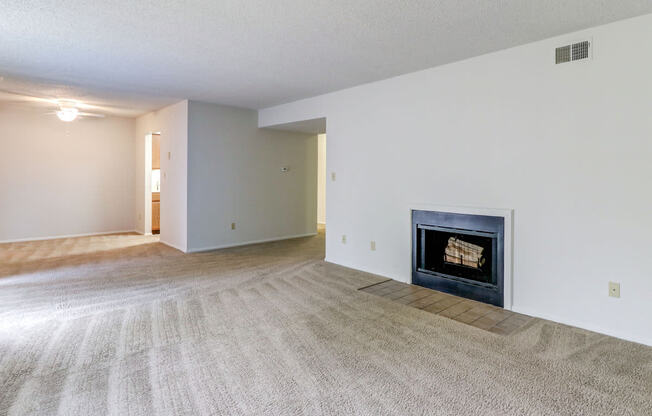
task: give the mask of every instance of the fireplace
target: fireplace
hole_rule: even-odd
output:
[[[412,283],[459,296],[499,306],[504,306],[503,270],[504,266],[504,218],[500,217],[430,211],[412,210],[412,232],[413,236],[412,253]]]

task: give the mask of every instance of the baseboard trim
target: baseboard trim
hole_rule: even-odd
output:
[[[574,327],[625,340],[631,342],[639,343],[648,346],[652,346],[652,339],[629,334],[622,333],[601,327],[592,323],[571,319],[564,318],[557,315],[544,312],[531,308],[517,306],[512,308],[512,311],[523,314]]]
[[[143,234],[134,229],[129,230],[123,230],[100,232],[86,233],[76,234],[62,235],[42,237],[34,237],[0,241],[0,244],[9,243],[21,242],[38,241],[50,240],[70,238],[94,236],[114,234],[130,233],[134,233]]]
[[[178,245],[167,242],[160,239],[159,238],[159,242],[166,245],[170,247],[178,250],[184,253],[188,253],[190,252],[186,249],[179,246]]]
[[[394,280],[398,282],[411,284],[411,281],[406,281],[401,277],[397,275],[388,275],[387,273],[375,270],[355,264],[351,263],[345,263],[333,260],[326,255],[324,261],[335,265],[370,274],[383,278]]]
[[[270,239],[253,240],[237,243],[232,243],[220,245],[198,248],[192,248],[188,249],[187,253],[193,253],[209,251],[228,248],[257,244],[278,241],[300,238],[308,237],[317,235],[316,231],[311,233],[300,234],[287,236],[268,238]]]

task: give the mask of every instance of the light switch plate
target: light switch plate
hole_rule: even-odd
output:
[[[234,222],[232,223],[231,224],[231,229],[234,230],[236,229],[236,223]]]
[[[347,239],[346,235],[342,235],[342,240],[341,240],[343,244],[346,244],[347,240]]]
[[[332,171],[331,176],[332,181],[336,181],[336,174],[337,173],[333,172]]]
[[[371,251],[375,251],[376,249],[376,243],[375,241],[371,241],[370,243],[370,247]]]
[[[620,284],[615,282],[609,282],[609,296],[611,297],[620,298]]]
[[[171,158],[171,152],[168,151],[168,160],[172,159]]]

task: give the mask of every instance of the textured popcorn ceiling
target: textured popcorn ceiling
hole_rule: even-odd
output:
[[[185,98],[252,108],[261,108],[451,62],[585,28],[652,12],[652,0],[349,0],[138,0],[70,0],[48,1],[0,0],[0,75],[6,79],[0,82],[0,89],[28,95],[57,95],[56,88],[71,97],[91,98],[103,105],[125,108],[136,114]]]

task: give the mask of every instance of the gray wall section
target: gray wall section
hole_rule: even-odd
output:
[[[258,129],[257,111],[190,101],[189,105],[188,136],[188,251],[194,251],[259,241],[303,235],[315,232],[317,209],[317,135]],[[289,172],[282,172],[281,167],[289,167]],[[231,229],[232,221],[236,223],[235,231]]]

